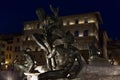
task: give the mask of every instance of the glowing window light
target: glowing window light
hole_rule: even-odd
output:
[[[70,25],[74,25],[75,23],[74,22],[70,22]]]
[[[27,30],[31,30],[32,28],[31,27],[27,27]]]
[[[67,25],[65,22],[63,24],[64,26]]]
[[[96,20],[92,20],[92,19],[87,22],[89,23],[94,23],[95,21]]]
[[[83,37],[83,34],[79,34],[79,37]]]
[[[79,24],[84,24],[84,21],[79,21]]]
[[[8,61],[5,61],[5,64],[8,64]]]
[[[94,33],[90,33],[90,36],[94,36]]]
[[[31,30],[33,28],[31,26],[27,24],[24,29],[25,30]]]
[[[29,38],[28,36],[28,40],[31,40],[30,36]]]
[[[9,62],[11,61],[7,60],[6,59],[5,64],[9,64]]]

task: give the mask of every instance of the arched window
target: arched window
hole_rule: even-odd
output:
[[[74,33],[74,36],[77,37],[79,36],[79,31],[77,29]]]

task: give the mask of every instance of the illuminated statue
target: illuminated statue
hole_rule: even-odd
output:
[[[54,15],[55,16],[50,16],[46,15],[44,10],[40,8],[36,12],[40,20],[42,20],[43,24],[43,34],[34,33],[33,36],[33,38],[40,47],[45,51],[46,51],[47,55],[47,65],[49,69],[49,70],[43,73],[42,73],[38,76],[39,80],[43,79],[47,79],[68,78],[75,78],[82,68],[82,62],[79,50],[73,46],[72,45],[74,41],[74,37],[70,32],[70,31],[65,32],[63,29],[62,21],[58,18],[58,8],[53,8],[50,4],[50,8]]]
[[[43,26],[43,32],[42,34],[34,33],[32,36],[33,38],[36,42],[41,48],[42,49],[46,52],[47,64],[47,68],[45,71],[43,66],[37,66],[35,69],[34,64],[34,58],[33,60],[32,56],[28,55],[26,51],[24,55],[23,53],[23,57],[25,57],[25,60],[23,60],[23,64],[19,63],[19,61],[17,59],[14,61],[15,65],[25,72],[25,75],[27,75],[27,79],[30,80],[34,77],[36,77],[36,80],[38,79],[39,80],[44,79],[42,80],[48,79],[69,78],[75,78],[82,68],[82,62],[80,54],[80,52],[77,48],[73,46],[74,41],[74,37],[69,30],[65,32],[65,31],[62,24],[62,20],[59,19],[58,14],[58,8],[53,8],[50,4],[50,8],[53,13],[53,16],[47,15],[46,15],[45,11],[41,8],[36,11],[37,14],[39,19],[44,23],[40,24]],[[38,72],[34,74],[34,71],[37,70]],[[36,76],[37,75],[39,76]],[[30,77],[31,76],[33,77]]]

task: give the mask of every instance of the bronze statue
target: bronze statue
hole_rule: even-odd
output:
[[[21,54],[22,58],[22,59],[19,60],[19,58],[17,56],[14,60],[14,66],[15,68],[19,68],[21,70],[19,71],[26,72],[30,72],[33,68],[34,64],[33,60],[34,61],[31,55],[30,55],[24,50],[23,49],[23,54]]]
[[[43,10],[39,10],[39,8],[37,12],[40,12],[36,14],[39,16],[37,17],[41,16],[43,18],[41,19],[44,23],[43,24],[44,33],[42,34],[34,33],[33,36],[34,39],[38,44],[41,48],[47,52],[48,63],[48,67],[50,70],[46,72],[39,75],[39,80],[44,79],[51,79],[55,78],[53,79],[62,78],[75,78],[76,76],[82,68],[82,62],[80,54],[80,51],[72,45],[74,42],[74,37],[71,33],[70,31],[65,32],[63,29],[62,22],[58,17],[58,8],[53,8],[50,4],[50,8],[54,15],[55,16],[49,16],[44,13],[45,14],[43,14]],[[42,15],[46,16],[44,17],[40,15]],[[75,63],[77,64],[74,64]]]
[[[34,33],[32,36],[33,36],[33,38],[36,42],[41,48],[42,49],[47,53],[47,63],[48,71],[42,73],[38,76],[39,80],[44,79],[42,80],[49,79],[67,78],[75,78],[82,68],[82,62],[80,52],[77,48],[73,46],[74,41],[74,37],[70,31],[65,32],[63,27],[62,22],[59,18],[58,15],[58,8],[53,8],[50,4],[50,8],[54,15],[53,16],[49,15],[46,15],[45,11],[42,8],[38,9],[37,8],[36,14],[38,15],[39,21],[40,19],[43,23],[42,22],[43,30],[43,34]],[[23,63],[23,65],[22,65],[18,63],[17,58],[14,64],[26,72],[33,72],[34,69],[35,71],[34,64],[34,58],[33,60],[32,56],[28,55],[26,51],[24,55],[23,56],[27,59],[24,61],[28,63]]]

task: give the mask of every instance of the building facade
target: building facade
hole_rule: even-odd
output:
[[[93,48],[98,49],[99,47],[98,43],[99,41],[99,24],[103,23],[102,22],[102,20],[99,12],[94,12],[92,13],[83,14],[77,15],[73,15],[61,17],[62,18],[64,27],[66,31],[71,31],[71,32],[75,37],[75,44],[74,44],[77,48],[81,50],[82,55],[85,59],[88,63],[88,61],[90,56],[94,54],[91,52],[90,51],[91,47],[95,47]]]
[[[108,51],[107,54],[108,52],[108,57],[111,64],[116,65],[120,65],[120,40],[109,40],[108,42],[108,46],[107,47]]]
[[[5,53],[6,49],[5,48],[6,42],[1,39],[0,40],[0,70],[4,69],[5,67]]]
[[[74,46],[78,48],[80,51],[81,49],[81,53],[84,57],[87,62],[88,62],[90,56],[94,54],[88,50],[92,49],[91,48],[91,47],[97,49],[99,48],[99,24],[103,23],[102,22],[102,20],[99,12],[92,12],[94,13],[81,14],[77,15],[63,16],[59,17],[62,19],[63,23],[64,29],[66,32],[69,31],[74,35],[75,39]],[[39,21],[34,21],[26,22],[24,23],[23,34],[23,48],[27,51],[33,56],[34,56],[35,61],[37,61],[37,64],[44,64],[44,63],[46,60],[45,54],[39,52],[42,50],[40,48],[33,39],[32,36],[33,33],[38,33],[42,34],[43,30],[42,32],[42,26],[41,24],[42,22],[38,20]]]
[[[47,55],[45,53],[40,47],[33,39],[32,37],[33,33],[38,33],[42,34],[42,29],[41,22],[39,21],[32,21],[28,22],[25,22],[24,25],[23,34],[22,38],[23,42],[23,49],[27,51],[27,53],[31,55],[33,60],[36,62],[33,62],[37,65],[46,65],[46,59],[45,55]]]
[[[6,42],[5,43],[4,47],[5,45],[5,63],[4,61],[6,69],[10,69],[13,65],[14,62],[17,57],[18,56],[22,55],[22,50],[21,52],[22,47],[21,34],[7,34],[0,36],[2,37],[2,41]]]

